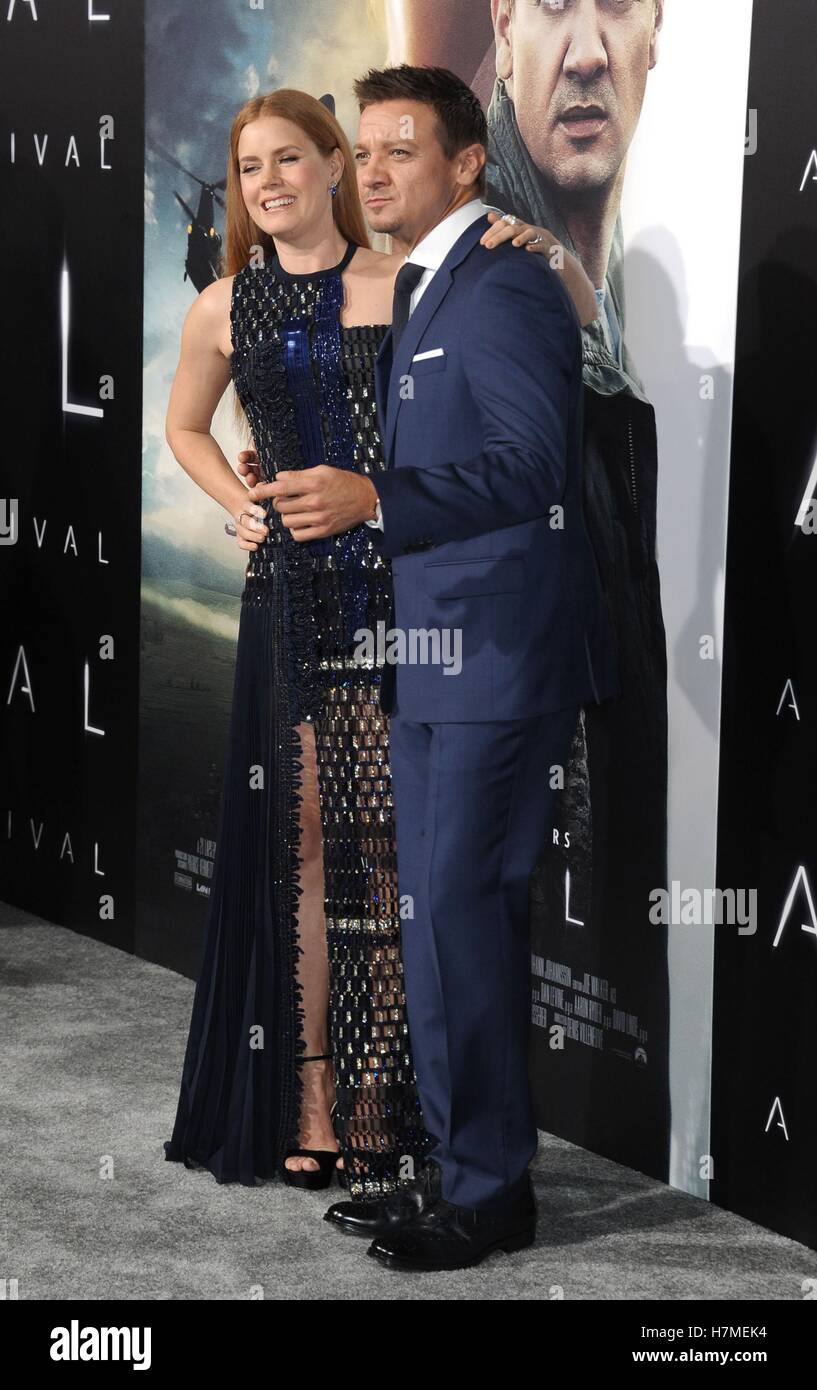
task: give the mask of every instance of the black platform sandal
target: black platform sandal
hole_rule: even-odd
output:
[[[332,1181],[333,1175],[336,1171],[341,1185],[345,1187],[345,1175],[342,1169],[337,1169],[337,1160],[341,1156],[339,1150],[330,1151],[293,1147],[285,1153],[281,1166],[281,1174],[287,1185],[309,1190],[319,1190],[328,1187]],[[318,1162],[318,1170],[292,1170],[286,1167],[286,1159],[292,1157],[306,1157]],[[296,1064],[320,1060],[331,1060],[333,1054],[316,1054],[309,1056],[301,1056],[296,1059]],[[329,1115],[334,1116],[336,1102]]]

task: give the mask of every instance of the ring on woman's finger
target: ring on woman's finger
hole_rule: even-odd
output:
[[[544,237],[541,235],[537,235],[529,240],[528,245],[533,245],[540,244],[544,242]]]
[[[505,213],[502,220],[505,220],[509,225],[514,226],[518,225],[519,220],[514,214]]]
[[[226,533],[232,537],[237,537],[237,532],[236,525],[231,522],[225,522],[224,528]],[[246,515],[253,515],[248,510],[243,510],[239,513],[238,520],[238,524],[240,525],[243,517]]]

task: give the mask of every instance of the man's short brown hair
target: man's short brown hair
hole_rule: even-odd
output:
[[[488,135],[486,116],[477,97],[466,83],[450,70],[438,67],[412,66],[406,64],[379,70],[373,69],[353,84],[361,112],[372,105],[388,101],[416,101],[432,107],[436,118],[436,132],[445,157],[451,160],[461,151],[474,144],[481,144],[487,153]],[[486,173],[484,165],[475,184],[476,193],[481,197],[486,191]]]

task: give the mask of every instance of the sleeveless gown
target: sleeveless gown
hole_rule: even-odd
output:
[[[415,1174],[430,1145],[422,1120],[409,1042],[402,973],[394,823],[388,759],[388,719],[378,709],[382,665],[355,657],[355,631],[391,620],[391,584],[389,563],[380,557],[364,524],[322,541],[296,542],[268,502],[269,537],[249,558],[241,604],[231,718],[202,968],[197,982],[173,1136],[164,1146],[167,1159],[207,1168],[220,1181],[252,1185],[278,1175],[286,1150],[298,1145],[302,1000],[297,974],[300,739],[295,726],[305,720],[314,724],[323,843],[326,935],[329,966],[329,1031],[338,1100],[334,1120],[350,1194],[379,1196]],[[385,326],[341,327],[342,272],[357,248],[351,243],[338,267],[317,273],[289,274],[273,255],[261,269],[248,265],[234,276],[231,301],[232,379],[252,429],[262,482],[272,480],[279,469],[301,469],[321,463],[371,474],[383,468],[372,371]]]

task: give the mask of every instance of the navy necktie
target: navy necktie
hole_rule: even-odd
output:
[[[392,351],[396,353],[400,339],[410,316],[410,304],[412,294],[425,272],[425,266],[408,261],[399,271],[395,281],[392,317]]]

